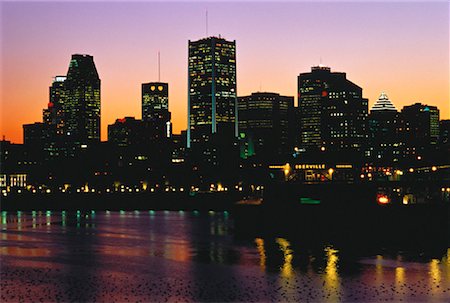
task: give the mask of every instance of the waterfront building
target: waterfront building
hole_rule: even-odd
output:
[[[64,113],[64,130],[65,140],[75,145],[86,145],[87,143],[100,141],[100,81],[94,61],[92,56],[88,55],[74,54],[71,59],[67,75],[67,77],[64,82],[64,101],[62,106]]]
[[[432,106],[419,103],[415,103],[415,104],[403,107],[401,111],[401,121],[400,134],[404,145],[403,156],[407,159],[421,159],[426,154],[436,148],[439,140],[439,110],[436,106]]]
[[[256,155],[257,158],[264,161],[284,161],[292,152],[293,145],[290,139],[292,132],[290,128],[292,120],[291,115],[293,111],[294,101],[294,97],[282,96],[278,93],[260,92],[256,92],[248,96],[238,97],[238,105],[240,148],[241,158],[247,158]]]
[[[372,107],[368,118],[369,136],[368,142],[369,140],[368,148],[366,151],[366,155],[369,160],[370,161],[377,164],[392,164],[398,162],[400,158],[401,141],[398,134],[399,122],[399,113],[386,94],[383,91]]]
[[[362,88],[347,79],[345,73],[339,72],[331,72],[330,67],[320,66],[314,66],[309,73],[303,73],[298,76],[298,98],[299,150],[311,154],[313,158],[318,152],[339,153],[343,156],[352,157],[361,153],[367,140],[367,128],[368,100],[362,97]]]
[[[55,126],[56,135],[64,135],[64,104],[66,95],[65,94],[64,84],[67,77],[65,76],[55,76],[52,84],[49,88],[49,100],[47,108],[43,110],[44,112],[43,114],[44,118],[43,120],[46,124]]]
[[[125,147],[142,143],[143,138],[146,134],[142,120],[138,120],[133,117],[125,117],[120,119],[116,119],[115,123],[108,126],[108,142],[109,142],[115,145]]]
[[[188,148],[198,143],[206,143],[210,141],[212,136],[216,134],[223,134],[224,137],[229,137],[233,138],[237,136],[237,110],[236,87],[236,41],[228,41],[220,37],[210,37],[194,41],[189,41],[188,66],[188,117],[187,144]]]
[[[171,137],[172,132],[171,121],[171,114],[169,110],[169,90],[168,83],[158,82],[152,82],[148,83],[142,83],[142,121],[149,122],[153,123],[158,129],[162,131],[161,136]]]

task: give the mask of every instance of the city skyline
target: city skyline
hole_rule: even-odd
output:
[[[283,5],[271,3],[238,3],[218,4],[142,3],[129,5],[92,3],[77,4],[71,3],[2,3],[3,19],[3,40],[2,121],[1,134],[13,142],[22,142],[22,124],[41,120],[42,109],[48,101],[48,90],[52,78],[65,72],[68,58],[75,53],[86,53],[94,56],[102,85],[102,141],[106,140],[107,125],[111,124],[118,118],[129,116],[140,118],[141,104],[141,84],[158,80],[157,53],[161,49],[161,81],[169,83],[170,91],[169,109],[172,113],[174,134],[187,128],[187,55],[188,41],[221,34],[226,40],[236,40],[237,68],[237,96],[245,96],[257,91],[273,92],[296,97],[296,77],[321,61],[335,72],[347,72],[348,77],[364,89],[363,97],[369,99],[369,108],[373,105],[382,91],[386,92],[397,108],[418,102],[435,106],[441,110],[441,119],[449,119],[448,76],[448,10],[442,10],[443,3],[426,4],[422,3],[332,4],[290,3]],[[104,7],[106,16],[123,16],[125,8],[137,18],[119,31],[119,36],[131,34],[130,27],[141,27],[148,23],[140,9],[161,9],[164,17],[174,8],[182,23],[195,19],[194,25],[188,29],[171,28],[174,35],[159,34],[156,42],[150,41],[153,31],[142,41],[130,37],[135,52],[118,54],[123,48],[114,46],[124,41],[113,41],[114,47],[102,45],[113,36],[104,31],[112,24],[100,18],[92,34],[82,27],[78,28],[70,20],[48,32],[56,23],[56,13],[63,8],[71,8],[75,12],[85,11],[88,25],[94,26],[93,14]],[[37,13],[24,22],[23,17],[32,11],[39,12],[44,8],[48,23],[36,25],[31,32],[36,34],[31,37],[26,27],[43,16]],[[251,10],[254,14],[256,29],[237,30],[243,17]],[[313,18],[314,12],[319,12],[336,26],[333,31],[325,30],[322,24]],[[396,19],[398,26],[392,30],[368,24],[374,20],[378,22]],[[291,16],[288,9],[298,5],[307,20],[294,20],[284,17]],[[87,34],[76,49],[69,37],[61,38],[68,31],[76,36]],[[345,42],[351,41],[359,43],[343,46],[332,36],[347,29],[349,36],[339,38]],[[291,38],[273,26],[277,22],[293,32]],[[363,20],[368,38],[359,36],[361,29],[354,26]],[[209,12],[208,35],[205,31],[205,9]],[[408,46],[409,56],[400,57],[401,47]],[[157,21],[164,25],[176,25],[157,17]],[[46,42],[56,50],[45,53]],[[228,16],[235,16],[234,22],[223,22]],[[306,27],[297,32],[306,23],[317,27]],[[44,55],[46,60],[32,60]],[[345,8],[353,8],[351,15]],[[299,48],[295,33],[301,42]],[[24,80],[29,88],[23,89]],[[379,45],[380,37],[385,43]],[[378,55],[373,49],[378,46]],[[344,19],[353,16],[352,20]]]

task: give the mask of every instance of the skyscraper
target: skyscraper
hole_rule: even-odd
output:
[[[241,158],[245,158],[254,155],[264,161],[285,161],[285,157],[292,154],[292,145],[290,141],[291,132],[290,127],[290,116],[292,112],[294,103],[294,97],[282,96],[278,93],[259,92],[250,94],[250,96],[238,97],[239,133],[241,144]]]
[[[156,82],[152,82],[148,83],[142,83],[142,121],[147,122],[154,123],[156,127],[164,132],[161,136],[170,137],[171,135],[171,114],[168,109],[169,104],[168,83]]]
[[[434,106],[425,105],[420,103],[416,103],[409,106],[404,106],[401,112],[401,125],[400,132],[402,140],[405,144],[404,149],[404,157],[412,159],[423,156],[423,153],[427,153],[431,150],[435,148],[438,143],[439,137],[439,109]]]
[[[346,151],[361,151],[367,137],[366,121],[368,112],[368,100],[362,97],[362,88],[348,80],[345,73],[337,72],[331,72],[330,67],[318,66],[314,66],[310,73],[303,73],[298,76],[298,101],[300,137],[300,149],[308,152],[323,151],[341,152]]]
[[[86,55],[74,54],[71,59],[67,75],[67,78],[64,82],[64,90],[65,94],[63,107],[64,115],[64,133],[67,141],[76,145],[85,144],[89,142],[96,142],[100,141],[100,80],[92,56]]]
[[[187,146],[190,147],[195,144],[209,142],[213,134],[222,134],[228,138],[235,138],[238,130],[237,123],[236,76],[236,45],[235,41],[228,41],[220,37],[210,37],[194,41],[189,41],[188,66],[188,113]]]
[[[399,114],[392,102],[383,91],[372,107],[368,118],[369,140],[369,144],[366,155],[371,161],[381,165],[388,165],[399,161],[401,142],[398,135],[399,121]]]
[[[65,93],[64,84],[67,77],[65,76],[55,76],[52,84],[49,88],[49,99],[48,108],[44,110],[44,123],[51,124],[55,126],[56,135],[64,135],[64,111]]]

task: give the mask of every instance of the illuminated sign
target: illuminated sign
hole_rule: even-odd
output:
[[[336,167],[337,169],[341,169],[345,168],[349,169],[353,168],[351,164],[337,164]]]
[[[325,169],[325,164],[297,164],[296,166],[295,164],[295,169]]]

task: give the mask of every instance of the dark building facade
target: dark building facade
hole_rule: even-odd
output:
[[[190,147],[198,143],[209,142],[213,134],[222,133],[229,137],[237,137],[237,109],[236,86],[236,45],[235,41],[228,41],[219,37],[209,37],[195,41],[189,41],[188,68],[188,115],[187,146]]]
[[[303,73],[298,76],[298,104],[299,150],[312,154],[322,151],[342,154],[350,157],[361,152],[367,140],[367,128],[368,100],[362,97],[362,88],[348,80],[345,73],[331,72],[330,67],[316,66],[308,73]]]
[[[92,56],[86,55],[74,54],[70,62],[67,77],[64,82],[64,101],[62,106],[64,113],[64,132],[65,140],[76,145],[86,144],[90,142],[100,142],[100,80]]]
[[[120,119],[116,119],[115,123],[108,126],[108,142],[118,146],[122,146],[124,147],[141,144],[145,141],[145,137],[146,133],[145,129],[144,124],[142,120],[138,120],[133,117],[125,117]]]
[[[420,103],[416,103],[409,106],[404,106],[401,112],[401,121],[400,132],[401,138],[404,143],[403,152],[403,156],[408,160],[420,158],[436,149],[439,139],[439,109],[434,106],[425,105]]]
[[[66,94],[65,93],[64,84],[67,76],[56,76],[52,84],[49,88],[49,99],[48,108],[43,111],[44,118],[43,120],[46,124],[55,126],[56,135],[64,135],[64,106]]]
[[[449,148],[450,146],[450,120],[441,120],[439,124],[440,130],[440,138],[439,136],[440,145]]]
[[[238,98],[239,133],[240,141],[240,149],[241,158],[247,158],[254,155],[264,161],[284,161],[292,152],[293,145],[290,139],[292,134],[291,123],[292,121],[291,116],[294,104],[294,97],[282,96],[276,93],[258,92],[250,95]]]
[[[152,82],[148,83],[142,83],[142,120],[150,122],[157,124],[157,128],[163,131],[162,136],[170,137],[172,132],[171,127],[171,114],[169,111],[169,98],[168,83],[156,82]]]
[[[383,92],[371,108],[368,120],[369,131],[368,148],[365,154],[371,163],[385,165],[391,165],[398,162],[401,156],[401,146],[402,144],[398,132],[400,118],[399,113],[386,94]]]

